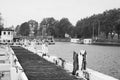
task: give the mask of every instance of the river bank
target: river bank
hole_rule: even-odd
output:
[[[93,78],[95,79],[90,79],[93,80],[103,80],[104,77],[104,80],[114,80],[115,78],[120,79],[119,76],[119,69],[117,64],[119,64],[119,57],[118,58],[119,53],[118,48],[120,47],[111,47],[105,46],[89,45],[79,44],[75,44],[68,42],[56,42],[56,44],[54,45],[50,45],[49,47],[49,57],[44,57],[45,59],[49,61],[49,60],[51,61],[52,57],[51,59],[50,55],[53,55],[55,59],[56,58],[61,58],[65,60],[67,64],[68,63],[71,65],[67,65],[65,68],[65,69],[69,67],[69,69],[70,73],[72,69],[73,57],[72,59],[73,53],[73,51],[75,51],[79,53],[81,49],[82,50],[86,50],[87,52],[87,62],[88,72],[90,72],[91,78]],[[34,47],[27,47],[29,48],[25,48],[35,53],[36,55],[36,50],[32,49]],[[40,47],[41,45],[37,46],[36,47],[40,49]],[[37,54],[39,54],[39,50],[38,49]],[[109,77],[110,79],[107,78]],[[117,54],[117,58],[116,56]],[[56,55],[57,57],[55,57]],[[116,62],[117,60],[118,62]],[[96,78],[94,78],[95,76]],[[110,77],[111,76],[113,77]]]
[[[82,50],[86,50],[87,52],[87,67],[89,68],[105,74],[112,76],[118,79],[120,79],[120,67],[119,69],[120,61],[120,53],[119,55],[120,50],[118,46],[106,46],[92,45],[76,44],[68,42],[56,42],[56,44],[54,45],[50,45],[49,48],[49,54],[52,55],[57,56],[62,58],[68,62],[71,62],[72,64],[73,60],[73,51],[75,51],[79,53],[81,49]]]
[[[93,42],[92,45],[96,45],[109,46],[120,46],[120,43],[114,42]]]
[[[54,38],[55,42],[70,42],[70,38],[55,38],[55,40]]]
[[[92,45],[96,45],[107,46],[120,46],[120,42],[118,41],[112,40],[114,41],[108,40],[96,40],[98,41],[92,42]],[[70,42],[70,38],[55,38],[55,42]],[[82,42],[82,44],[83,44],[83,43]]]

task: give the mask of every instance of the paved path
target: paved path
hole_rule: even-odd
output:
[[[26,74],[29,80],[80,80],[82,79],[77,79],[73,76],[69,74],[63,69],[62,68],[57,66],[54,64],[49,62],[37,55],[32,53],[32,52],[29,51],[21,47],[12,47],[12,48],[16,55],[18,59],[24,70],[24,71]]]

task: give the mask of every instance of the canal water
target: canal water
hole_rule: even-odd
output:
[[[68,42],[56,42],[56,44],[54,45],[49,45],[49,55],[52,55],[60,57],[64,59],[68,62],[72,62],[71,63],[73,62],[73,51],[77,51],[75,52],[80,53],[80,50],[84,50],[83,49],[87,51],[87,67],[89,68],[100,72],[114,77],[118,79],[120,79],[120,47],[110,46],[104,46],[92,45],[76,44]]]

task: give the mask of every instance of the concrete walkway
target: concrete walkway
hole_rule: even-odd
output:
[[[12,48],[16,55],[19,61],[23,68],[25,73],[27,76],[29,80],[81,80],[83,79],[78,79],[68,73],[63,69],[62,68],[57,66],[54,64],[47,61],[36,54],[33,53],[21,47],[20,47],[14,46],[16,47],[12,47]]]

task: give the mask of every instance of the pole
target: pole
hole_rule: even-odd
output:
[[[92,36],[94,40],[94,22],[93,24],[93,36]]]
[[[98,36],[99,38],[100,30],[100,21],[98,19]]]

